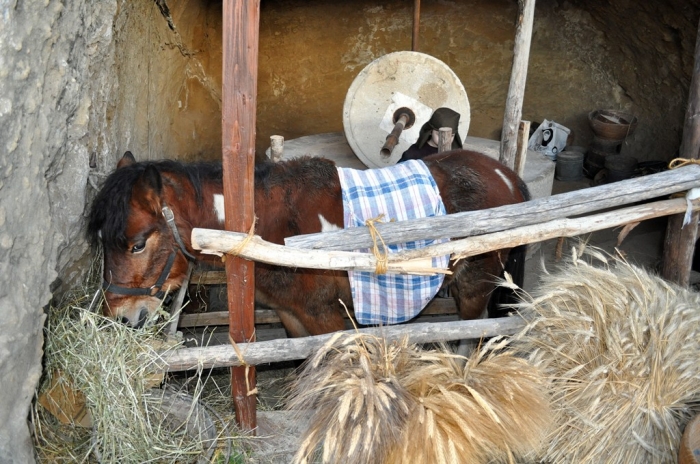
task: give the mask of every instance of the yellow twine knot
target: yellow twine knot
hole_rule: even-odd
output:
[[[249,373],[251,366],[246,362],[240,349],[229,333],[229,341],[233,348],[236,355],[241,366],[245,368],[246,395],[246,396],[250,396],[254,395],[258,393],[257,387],[252,389],[250,388]],[[254,340],[254,334],[253,337]]]
[[[383,213],[375,218],[366,220],[365,224],[368,228],[373,242],[372,252],[377,261],[375,272],[377,274],[384,274],[387,272],[388,264],[388,251],[384,241],[376,228],[375,223],[382,222],[384,215]],[[383,252],[379,250],[378,242],[378,238],[383,250]]]
[[[253,239],[255,230],[255,226],[257,221],[257,217],[254,217],[253,222],[246,237],[236,246],[229,250],[224,253],[229,254],[235,256],[239,256],[248,243]],[[225,256],[223,256],[221,261],[225,261]]]
[[[700,164],[700,159],[699,159],[674,158],[671,162],[669,162],[668,168],[671,169],[675,169],[684,166],[694,164]]]

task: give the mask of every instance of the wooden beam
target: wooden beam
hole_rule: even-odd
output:
[[[684,197],[623,208],[584,217],[559,219],[487,234],[458,239],[418,249],[388,254],[388,269],[406,267],[400,265],[405,261],[421,259],[427,261],[431,257],[450,255],[454,258],[478,255],[487,252],[560,237],[570,237],[685,211],[687,205]],[[192,245],[195,250],[218,254],[234,249],[244,258],[266,263],[297,268],[346,270],[353,269],[356,261],[369,262],[372,268],[376,266],[376,257],[370,253],[312,250],[303,250],[286,247],[265,241],[255,235],[252,239],[245,234],[226,231],[194,228],[192,235]],[[694,200],[692,208],[697,210],[700,200]],[[363,264],[362,271],[368,267]],[[440,271],[434,268],[432,273]],[[422,269],[420,274],[426,273]]]
[[[444,342],[465,339],[475,339],[516,333],[525,326],[525,322],[520,316],[466,321],[453,321],[438,323],[433,322],[397,325],[376,328],[360,329],[359,332],[383,337],[390,341],[397,340],[408,337],[410,343],[425,343]],[[300,338],[281,339],[251,343],[238,344],[237,348],[243,355],[243,360],[250,365],[304,359],[317,350],[337,334],[327,334]],[[202,368],[206,369],[218,367],[239,366],[240,362],[235,349],[230,345],[218,345],[214,346],[173,350],[162,354],[163,369],[171,372]]]
[[[517,148],[517,133],[522,114],[522,110],[527,74],[535,8],[535,0],[518,0],[519,12],[516,28],[513,64],[505,108],[501,140],[500,155],[499,160],[511,169],[515,169],[515,160]]]
[[[225,228],[230,231],[248,231],[254,222],[254,178],[256,110],[260,0],[224,0],[223,7],[222,125],[222,144],[223,186],[225,209]],[[254,263],[237,257],[229,256],[226,263],[229,317],[229,336],[236,343],[254,341]],[[248,392],[255,390],[255,368],[237,367],[231,369],[232,393],[237,422],[243,430],[254,431],[256,427],[256,397]]]
[[[692,216],[689,224],[682,226],[684,215],[669,217],[664,244],[664,250],[661,275],[666,279],[685,287],[689,285],[691,267],[698,231],[698,220],[700,220],[700,214],[696,212]],[[682,140],[680,150],[680,157],[683,158],[696,160],[700,158],[700,24],[699,22],[696,38],[694,69],[689,90],[689,98],[685,118]]]
[[[461,237],[489,233],[561,218],[591,213],[595,211],[654,199],[700,186],[700,166],[692,165],[673,170],[589,188],[532,200],[528,202],[485,210],[465,212],[430,218],[397,222],[377,223],[376,228],[385,243],[390,244],[426,239]],[[352,250],[369,248],[374,244],[366,226],[349,229],[285,238],[285,244],[296,248],[334,250]]]

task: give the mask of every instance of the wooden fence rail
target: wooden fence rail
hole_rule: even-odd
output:
[[[389,223],[379,223],[374,225],[386,244],[401,243],[423,239],[432,239],[462,237],[484,234],[593,212],[649,200],[688,190],[700,185],[700,166],[692,165],[655,174],[537,199],[524,203],[477,211],[457,213],[444,216]],[[314,234],[302,235],[286,238],[285,245],[297,248],[332,250],[352,250],[372,247],[372,239],[366,228],[353,228]]]
[[[573,236],[653,218],[685,212],[689,203],[694,211],[700,210],[700,201],[689,202],[684,198],[664,199],[575,218],[565,217],[666,196],[700,186],[700,166],[693,165],[644,177],[555,196],[509,207],[452,215],[441,218],[450,230],[458,230],[455,236],[464,236],[490,228],[486,223],[490,215],[495,215],[501,222],[495,232],[459,239],[419,250],[390,255],[390,262],[400,266],[400,261],[420,259],[441,254],[465,256],[483,253],[490,250],[565,236]],[[191,242],[195,248],[218,254],[234,249],[240,256],[253,260],[296,267],[322,266],[329,269],[353,269],[358,262],[371,269],[376,263],[372,254],[341,251],[301,250],[269,243],[257,237],[247,240],[246,234],[202,229],[193,229]],[[241,359],[231,345],[183,349],[162,355],[168,371],[241,365],[241,360],[250,365],[304,358],[328,340],[331,335],[295,339],[285,339],[254,343],[238,344]],[[395,339],[406,335],[412,343],[433,342],[511,334],[523,327],[524,323],[519,317],[500,319],[441,323],[411,324],[361,330]],[[424,229],[421,222],[434,222],[432,218],[411,221],[413,231],[434,230],[434,226]],[[392,228],[401,224],[391,224],[388,234],[394,237],[401,235]],[[504,210],[512,215],[510,224]],[[482,225],[476,226],[474,221],[481,221]]]
[[[384,337],[390,341],[408,337],[409,343],[419,343],[444,342],[465,339],[475,339],[516,333],[525,326],[525,322],[521,317],[498,318],[467,321],[456,321],[437,323],[418,323],[375,328],[359,329],[359,332]],[[249,343],[241,343],[236,345],[243,360],[250,365],[257,365],[265,363],[305,359],[329,340],[334,334],[291,339],[281,339]],[[241,360],[232,345],[217,345],[215,346],[181,349],[163,353],[162,358],[164,369],[168,371],[179,371],[206,368],[241,366]]]

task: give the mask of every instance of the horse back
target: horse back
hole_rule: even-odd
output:
[[[468,150],[454,150],[429,156],[423,159],[434,177],[448,214],[467,211],[492,208],[529,200],[529,193],[526,185],[515,172],[498,161],[484,154]]]

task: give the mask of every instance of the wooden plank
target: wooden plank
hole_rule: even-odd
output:
[[[220,311],[192,314],[181,315],[179,327],[183,328],[228,325],[228,312]],[[456,305],[452,298],[435,298],[421,312],[419,316],[427,316],[456,314],[457,310]],[[274,310],[268,309],[255,309],[255,324],[269,324],[281,322]]]
[[[565,217],[570,217],[649,200],[684,191],[700,186],[700,166],[686,166],[681,168],[650,175],[532,200],[528,202],[485,210],[465,212],[436,217],[398,222],[377,223],[376,227],[386,244],[400,243],[422,239],[432,239],[462,237],[490,233]],[[309,249],[340,250],[352,250],[372,247],[373,242],[366,227],[347,229],[285,238],[286,246]]]
[[[504,115],[499,160],[511,169],[515,169],[515,160],[517,149],[517,134],[522,112],[528,65],[534,18],[535,0],[518,0],[519,12],[515,35],[514,56]]]
[[[516,333],[524,327],[525,321],[518,316],[494,319],[482,319],[469,321],[431,322],[362,329],[358,332],[386,338],[389,342],[407,337],[410,343],[423,343],[444,342],[465,339],[475,339]],[[245,362],[250,365],[304,359],[320,348],[337,334],[324,335],[290,339],[280,339],[262,342],[237,344]],[[215,346],[181,349],[163,353],[161,357],[165,370],[170,372],[202,368],[228,367],[240,365],[240,361],[232,345],[219,345]]]
[[[661,274],[664,278],[685,287],[689,285],[693,255],[697,239],[699,214],[695,213],[691,218],[690,223],[683,227],[683,215],[676,216],[669,218],[664,244],[664,250]],[[696,37],[696,41],[694,69],[689,90],[689,98],[685,118],[680,154],[681,158],[696,160],[700,158],[700,22]]]
[[[225,210],[225,229],[232,231],[248,231],[254,221],[253,203],[254,186],[255,136],[260,0],[233,1],[225,0],[223,4],[223,55],[222,78],[222,145],[223,187]],[[228,290],[229,332],[231,339],[237,342],[254,341],[254,262],[231,256],[226,261]],[[233,367],[231,371],[232,394],[237,422],[243,430],[254,431],[256,427],[256,397],[248,392],[255,390],[255,368]]]
[[[226,275],[225,271],[213,270],[195,270],[192,275],[190,282],[191,285],[226,285]]]

